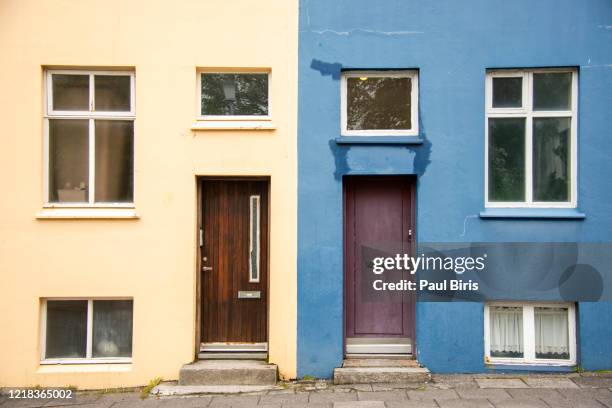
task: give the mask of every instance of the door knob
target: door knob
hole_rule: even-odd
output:
[[[212,267],[204,266],[202,267],[202,271],[212,271],[213,269]]]

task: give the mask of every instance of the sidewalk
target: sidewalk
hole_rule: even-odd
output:
[[[273,390],[245,394],[205,395],[159,398],[151,396],[143,400],[138,392],[110,393],[78,392],[76,398],[69,400],[9,400],[6,395],[0,397],[0,408],[19,407],[39,407],[84,406],[88,408],[165,408],[180,407],[195,408],[232,407],[249,408],[366,408],[455,407],[478,408],[482,407],[509,408],[566,408],[583,407],[612,408],[612,374],[585,373],[581,374],[535,375],[434,375],[431,382],[424,384],[365,384],[337,386],[324,381],[289,383],[282,383]]]

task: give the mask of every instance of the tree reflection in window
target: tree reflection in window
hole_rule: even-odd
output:
[[[268,99],[268,74],[264,73],[260,74],[209,73],[203,73],[201,76],[201,115],[208,115],[231,116],[265,116],[269,114]]]
[[[351,77],[347,78],[347,130],[408,130],[412,128],[411,115],[411,92],[412,84],[410,78],[402,77]]]

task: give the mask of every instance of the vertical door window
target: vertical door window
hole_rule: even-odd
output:
[[[249,248],[250,252],[249,257],[249,282],[259,282],[260,278],[259,264],[260,252],[260,195],[252,195],[250,198],[250,243]]]

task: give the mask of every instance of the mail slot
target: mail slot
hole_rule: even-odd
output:
[[[259,299],[261,296],[261,292],[259,291],[238,291],[238,297],[239,299],[250,298]]]

